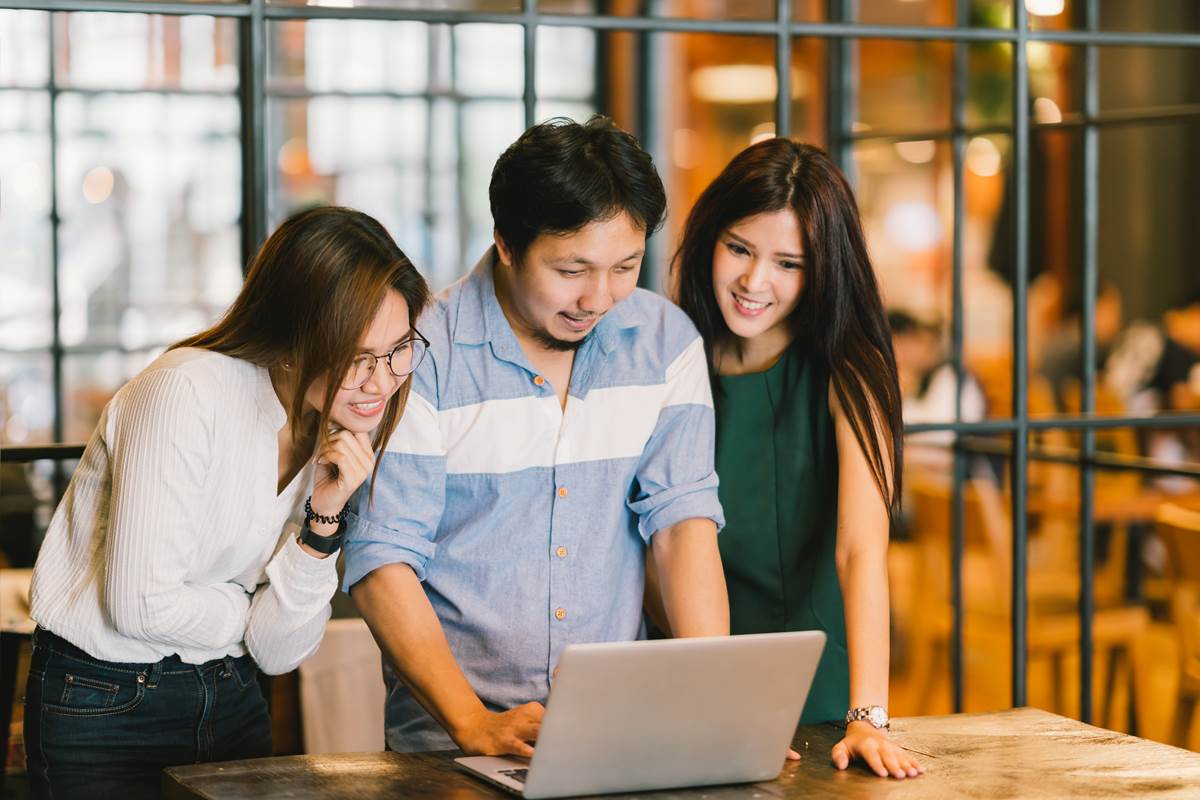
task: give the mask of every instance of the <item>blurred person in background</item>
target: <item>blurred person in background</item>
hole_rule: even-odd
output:
[[[1200,411],[1200,288],[1194,294],[1164,313],[1161,323],[1135,322],[1121,334],[1105,365],[1104,380],[1113,393],[1123,400],[1129,412],[1135,414],[1150,414],[1162,411]],[[1200,439],[1195,429],[1184,428],[1179,430],[1161,429],[1148,431],[1145,447],[1148,457],[1172,463],[1200,460]],[[1156,479],[1163,488],[1185,491],[1195,486],[1195,482],[1181,476]]]
[[[923,770],[916,760],[888,738],[889,616],[887,557],[890,524],[899,505],[902,450],[901,393],[888,325],[851,187],[826,153],[812,146],[774,137],[743,150],[703,192],[688,217],[673,269],[678,301],[703,335],[717,414],[716,461],[727,525],[719,540],[730,600],[732,634],[820,629],[828,640],[801,720],[807,722],[846,719],[846,735],[830,754],[839,770],[860,758],[879,776],[914,777]]]
[[[52,520],[34,569],[30,612],[37,624],[26,698],[25,735],[30,781],[37,797],[158,797],[163,767],[271,755],[270,721],[256,674],[289,672],[317,649],[330,614],[344,505],[373,471],[376,454],[404,412],[408,376],[420,361],[426,344],[412,325],[430,296],[422,277],[375,219],[350,209],[320,208],[292,216],[258,250],[239,297],[215,326],[175,345],[124,386],[108,404]]]
[[[953,362],[946,356],[939,325],[921,320],[904,310],[892,309],[887,315],[899,377],[902,400],[902,414],[905,425],[954,421],[956,417],[955,388],[958,384]],[[950,448],[956,435],[951,431],[931,431],[910,435],[905,454],[906,465],[921,467],[944,474],[953,462],[953,452]],[[964,368],[961,392],[961,421],[970,422],[982,420],[986,414],[987,404],[983,390],[975,376]],[[980,477],[994,477],[984,457],[975,457],[971,459],[973,473]]]

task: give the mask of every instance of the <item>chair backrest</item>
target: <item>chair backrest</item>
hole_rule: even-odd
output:
[[[1156,526],[1167,552],[1166,567],[1167,577],[1177,582],[1200,583],[1200,510],[1189,509],[1174,503],[1168,502],[1160,506],[1156,516]]]
[[[1002,612],[1008,601],[1007,590],[1011,565],[1007,549],[1009,517],[999,491],[987,481],[971,479],[964,486],[964,583],[968,606]],[[951,527],[953,492],[948,480],[923,475],[910,483],[913,509],[913,536],[922,553],[923,563],[922,592],[945,601],[950,598],[950,573]]]
[[[1192,508],[1168,501],[1160,507],[1156,515],[1156,528],[1167,552],[1166,573],[1170,582],[1169,597],[1172,617],[1175,622],[1186,670],[1200,670],[1200,507]]]

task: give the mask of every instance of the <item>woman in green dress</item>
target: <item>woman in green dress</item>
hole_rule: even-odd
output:
[[[888,739],[889,602],[886,557],[890,524],[900,493],[901,437],[900,395],[889,331],[851,188],[827,154],[815,147],[775,137],[740,152],[703,193],[690,213],[673,268],[679,302],[703,335],[709,356],[717,415],[717,470],[727,523],[718,540],[728,583],[732,634],[820,629],[828,639],[801,721],[847,720],[846,735],[832,750],[831,759],[840,770],[859,758],[880,776],[913,777],[924,771],[915,758]]]

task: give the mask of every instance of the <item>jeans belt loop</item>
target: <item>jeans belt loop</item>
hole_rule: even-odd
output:
[[[227,679],[232,677],[235,667],[233,658],[227,654],[223,659],[224,667],[224,671],[222,677]]]
[[[156,689],[161,678],[163,670],[163,659],[151,664],[146,673],[146,685],[148,689]]]

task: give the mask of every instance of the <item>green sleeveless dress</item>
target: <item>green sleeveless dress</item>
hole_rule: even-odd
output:
[[[717,377],[715,386],[716,422],[716,465],[726,525],[718,537],[729,593],[732,634],[822,629],[827,634],[827,643],[800,722],[809,723],[843,719],[849,703],[849,681],[843,601],[835,565],[838,469],[834,424],[828,405],[829,374],[792,347],[764,373]]]

